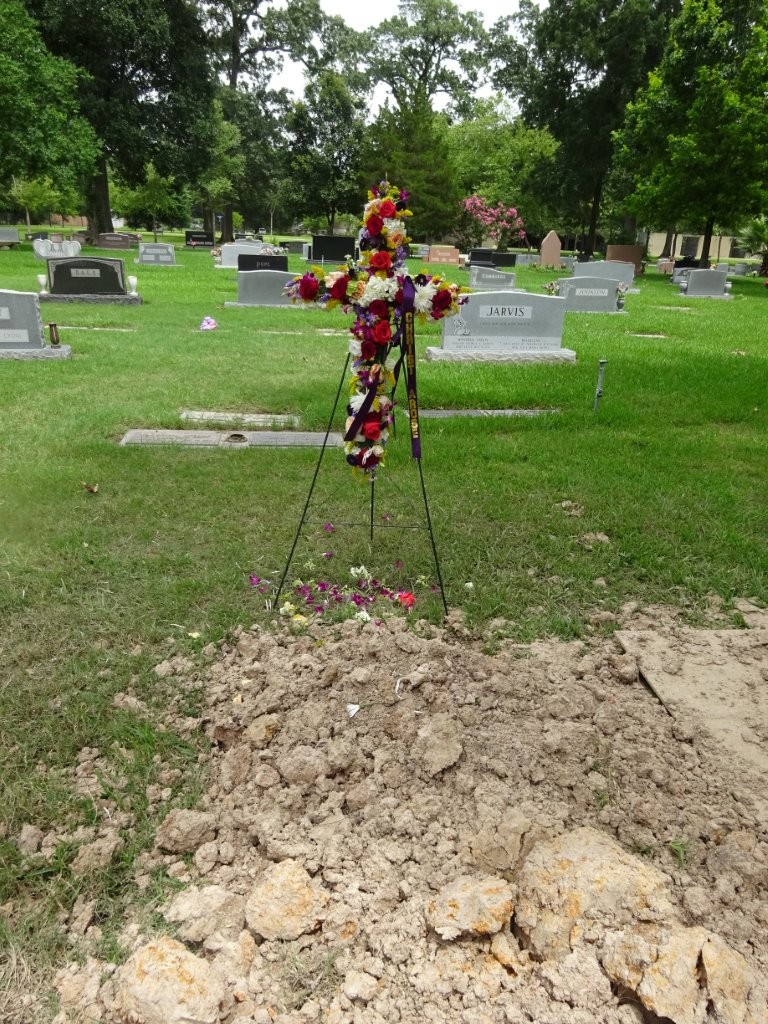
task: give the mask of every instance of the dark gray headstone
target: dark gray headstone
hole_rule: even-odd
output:
[[[140,243],[139,248],[139,254],[138,258],[135,262],[142,265],[153,265],[176,266],[175,251],[174,246],[169,243],[153,243]]]
[[[78,258],[60,259],[56,258],[48,260],[48,268],[49,290],[51,295],[127,295],[123,260],[114,258],[98,258],[76,257]]]
[[[469,254],[469,266],[494,267],[493,256],[493,250],[489,248],[472,248]]]
[[[44,347],[43,329],[40,314],[38,296],[34,293],[3,290],[0,293],[0,351],[7,350],[40,349]]]
[[[252,271],[267,270],[288,271],[288,259],[286,255],[273,254],[267,253],[252,253],[242,252],[238,254],[237,267],[238,271]]]
[[[280,306],[292,306],[291,299],[283,294],[283,288],[295,279],[295,275],[284,271],[272,270],[238,271],[238,299],[237,303],[226,302],[224,306],[256,306],[271,307]]]
[[[283,248],[285,248],[289,254],[302,255],[303,251],[304,241],[297,239],[292,239],[281,243]]]
[[[530,293],[488,292],[470,296],[458,315],[442,320],[442,348],[427,348],[427,358],[437,360],[507,362],[575,362],[575,352],[562,348],[562,334],[566,305],[565,298],[541,296]]]
[[[129,249],[134,244],[134,240],[130,235],[121,233],[99,233],[96,245],[101,248],[118,249]]]
[[[210,248],[214,246],[214,237],[212,233],[198,230],[187,230],[185,233],[185,245],[188,247],[206,247]]]
[[[356,238],[352,236],[338,236],[318,235],[313,237],[311,259],[318,263],[322,261],[343,262],[347,257],[354,254],[356,246]]]

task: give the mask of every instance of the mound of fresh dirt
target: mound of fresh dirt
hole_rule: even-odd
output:
[[[638,661],[614,639],[520,645],[504,641],[494,655],[465,635],[458,619],[444,629],[394,618],[381,623],[313,624],[305,634],[243,630],[211,655],[202,675],[207,706],[202,724],[212,743],[211,786],[196,811],[172,810],[158,831],[156,848],[141,860],[138,885],[158,866],[187,886],[163,911],[183,943],[126,931],[135,955],[118,970],[96,961],[61,971],[62,1023],[87,1010],[92,1019],[149,1024],[248,1022],[255,1024],[423,1024],[633,1024],[673,1020],[677,1024],[766,1024],[768,1013],[763,979],[768,966],[768,823],[762,815],[766,771],[714,740],[690,706],[663,705],[644,684]],[[758,666],[766,684],[768,629],[757,623],[747,631],[720,631],[722,657],[705,685],[716,687],[736,663]],[[630,610],[622,626],[663,633],[669,651],[692,642],[691,631]],[[180,694],[200,685],[201,673],[182,660],[157,666],[160,675],[176,674]]]

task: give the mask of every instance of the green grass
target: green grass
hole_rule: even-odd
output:
[[[178,427],[181,408],[295,414],[306,429],[324,430],[345,358],[344,332],[349,319],[312,310],[225,309],[236,293],[236,272],[213,269],[210,252],[178,251],[179,269],[133,267],[134,252],[122,253],[146,303],[140,307],[44,304],[43,319],[57,322],[75,357],[65,362],[0,362],[0,764],[4,783],[0,813],[0,902],[16,901],[8,940],[24,953],[37,941],[54,960],[64,949],[55,913],[85,889],[97,897],[105,935],[112,935],[130,890],[132,866],[167,807],[149,806],[144,794],[162,766],[183,771],[170,802],[192,802],[202,782],[198,740],[181,740],[110,704],[115,693],[130,689],[156,712],[181,699],[184,714],[194,714],[195,694],[180,695],[151,668],[172,651],[192,655],[239,624],[271,620],[247,578],[282,571],[318,457],[314,450],[218,450],[117,446],[131,427]],[[768,604],[766,429],[768,422],[768,292],[759,279],[734,279],[732,302],[684,300],[665,278],[649,273],[626,300],[627,316],[567,315],[563,344],[578,353],[576,365],[488,365],[419,363],[420,402],[424,408],[547,408],[560,412],[533,418],[422,420],[424,473],[448,603],[462,606],[472,627],[503,617],[505,633],[523,641],[540,635],[581,636],[594,609],[616,610],[626,601],[674,603],[694,622],[714,592],[726,603],[743,595]],[[338,452],[326,453],[309,519],[338,526],[333,536],[313,524],[300,543],[290,576],[347,578],[350,565],[366,564],[388,584],[417,589],[417,615],[438,620],[442,611],[426,531],[379,528],[372,548],[367,536],[370,490],[355,483]],[[102,877],[74,881],[68,868],[74,851],[66,845],[45,869],[23,859],[9,840],[25,822],[74,828],[94,814],[93,804],[73,794],[69,770],[83,746],[99,747],[110,764],[102,794],[134,815],[122,855]],[[399,415],[399,436],[376,486],[375,524],[391,526],[424,524],[417,469],[408,457],[407,422]],[[32,291],[41,268],[28,245],[0,253],[0,287]],[[554,275],[522,268],[518,284],[538,291]],[[608,360],[600,414],[592,413],[599,358]],[[438,324],[418,329],[419,348],[440,343]],[[217,318],[219,330],[201,334],[198,323],[208,314]],[[586,546],[582,537],[600,531],[611,543]],[[336,556],[326,564],[318,555],[329,546]],[[568,515],[563,502],[575,502],[581,515]],[[467,272],[441,268],[464,284]],[[150,887],[159,902],[165,881]],[[124,782],[113,792],[111,772]]]

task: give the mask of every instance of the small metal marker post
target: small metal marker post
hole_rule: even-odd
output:
[[[49,323],[49,329],[50,343],[52,347],[60,347],[60,339],[58,327],[56,323]]]
[[[596,415],[597,411],[598,413],[600,400],[603,394],[603,384],[605,372],[605,368],[607,364],[607,359],[600,359],[599,362],[597,384],[595,393],[593,411]]]

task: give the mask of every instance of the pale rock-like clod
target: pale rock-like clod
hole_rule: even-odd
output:
[[[213,885],[200,888],[193,886],[175,896],[163,914],[168,921],[181,924],[177,932],[183,940],[193,942],[204,942],[211,934],[220,933],[224,938],[235,939],[242,930],[244,918],[244,897],[230,892],[222,886]]]
[[[216,822],[215,816],[208,812],[183,809],[175,809],[168,814],[157,830],[156,845],[161,849],[176,853],[193,852],[204,843],[213,839]]]
[[[253,888],[247,902],[245,912],[248,926],[253,933],[267,939],[294,939],[315,929],[322,918],[329,896],[322,886],[315,882],[301,865],[296,861],[288,859],[268,867]]]
[[[345,976],[342,989],[346,997],[353,1002],[357,1000],[368,1003],[375,995],[378,987],[378,982],[376,978],[362,971],[354,970],[349,970]]]
[[[546,991],[557,1001],[589,1010],[596,1010],[612,1000],[612,993],[609,979],[601,969],[600,965],[593,952],[579,948],[560,961],[546,961],[540,966],[539,976]]]
[[[71,864],[71,870],[73,875],[81,877],[103,870],[109,865],[115,853],[121,849],[124,844],[121,837],[115,834],[95,840],[93,843],[81,846]]]
[[[538,843],[524,862],[517,880],[516,925],[526,937],[528,947],[535,956],[544,959],[555,959],[566,956],[585,936],[595,942],[606,929],[618,929],[635,921],[674,920],[676,915],[666,891],[667,878],[661,872],[623,850],[614,840],[590,827],[582,827],[548,842]]]
[[[509,921],[514,907],[512,887],[502,879],[491,877],[479,878],[464,876],[448,884],[433,898],[428,901],[426,911],[427,924],[444,939],[450,940],[462,935],[491,935],[501,930]]]
[[[116,972],[108,1001],[109,1020],[122,1024],[218,1024],[222,1005],[226,999],[226,988],[224,982],[212,972],[207,961],[195,956],[176,940],[163,936],[144,945]]]
[[[450,714],[441,712],[431,716],[419,730],[412,751],[412,756],[429,777],[433,777],[457,762],[463,753],[462,738],[462,727]]]
[[[30,824],[24,824],[16,840],[16,844],[20,853],[27,856],[33,855],[39,851],[44,837],[43,831],[37,826]]]

